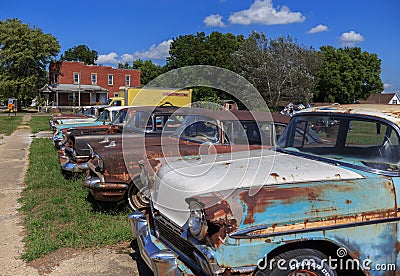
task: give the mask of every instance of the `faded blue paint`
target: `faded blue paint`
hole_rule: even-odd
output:
[[[62,132],[63,129],[67,129],[71,128],[82,127],[94,126],[107,125],[111,124],[111,122],[105,121],[106,122],[100,121],[92,121],[94,122],[89,122],[72,124],[58,125],[55,132],[56,137],[52,137],[54,141],[55,138],[57,138],[61,141],[63,137]]]
[[[223,191],[219,190],[192,197],[187,200],[196,200],[204,205],[205,216],[211,230],[205,243],[197,242],[208,246],[221,268],[231,269],[254,266],[268,254],[274,255],[274,250],[279,249],[283,252],[295,248],[315,248],[323,252],[332,244],[331,258],[338,259],[336,249],[343,247],[351,258],[358,260],[361,265],[370,259],[368,275],[394,275],[393,271],[377,271],[378,265],[396,265],[397,273],[400,269],[400,232],[398,212],[400,196],[400,171],[396,166],[398,162],[391,162],[382,170],[378,167],[367,167],[356,154],[341,156],[339,151],[319,156],[316,150],[314,155],[308,157],[323,162],[342,164],[339,167],[355,172],[363,177],[344,181],[339,175],[337,180],[319,180],[300,183],[283,183],[266,185],[257,191],[242,188]],[[355,105],[353,106],[326,107],[314,111],[324,113],[337,113],[344,117],[351,116],[378,122],[389,121],[391,128],[387,131],[382,146],[387,142],[392,146],[399,146],[396,141],[400,138],[400,107],[372,106]],[[338,129],[343,138],[351,131],[345,123]],[[385,156],[379,151],[381,155],[366,161],[384,162],[392,159],[379,159]],[[292,155],[307,156],[307,151],[302,153],[292,149]],[[339,146],[343,146],[346,139],[339,139]],[[295,133],[295,128],[289,126],[288,131]],[[189,235],[188,230],[184,230],[183,238]],[[388,136],[394,137],[392,145]],[[313,168],[307,168],[307,172],[312,173]],[[212,206],[206,204],[210,202],[217,203]],[[342,263],[337,262],[338,266],[344,268]],[[290,148],[294,145],[283,143]],[[303,111],[304,116],[311,111]],[[390,153],[396,153],[392,147]],[[271,177],[280,177],[276,173]],[[397,135],[391,136],[395,131]]]
[[[358,259],[362,265],[364,260],[371,259],[373,269],[376,264],[392,264],[396,262],[396,254],[394,245],[397,240],[397,221],[390,223],[385,223],[368,225],[324,231],[300,233],[302,234],[282,235],[269,238],[267,243],[265,238],[261,239],[242,239],[239,241],[234,239],[228,238],[225,243],[214,251],[216,259],[218,260],[220,266],[225,267],[230,267],[247,266],[255,264],[267,254],[273,250],[289,242],[302,242],[306,240],[327,241],[337,245],[338,248],[343,247],[347,249],[349,254]],[[372,275],[384,275],[385,272],[374,271]],[[340,261],[333,261],[334,264],[340,265]],[[338,259],[337,256],[332,256],[332,259]],[[397,268],[400,264],[397,260]]]
[[[314,220],[327,219],[337,216],[346,216],[361,215],[364,213],[375,212],[396,211],[394,188],[392,181],[389,178],[374,174],[361,172],[361,175],[365,176],[365,179],[357,179],[349,181],[334,181],[307,183],[278,185],[262,188],[259,193],[264,191],[264,194],[271,198],[262,197],[255,207],[249,202],[243,201],[243,193],[247,194],[248,190],[238,189],[231,196],[237,198],[243,209],[244,214],[240,222],[239,229],[265,224],[265,222],[271,222],[270,227],[273,223],[278,226],[287,224],[312,222]],[[257,194],[249,198],[249,201],[257,199]],[[250,223],[246,223],[246,219],[251,218],[255,220]],[[220,198],[225,198],[222,193]],[[253,211],[257,208],[257,212]]]

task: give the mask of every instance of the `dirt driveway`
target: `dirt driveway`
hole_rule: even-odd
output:
[[[0,254],[0,275],[139,275],[136,263],[133,259],[135,255],[128,243],[119,244],[111,247],[87,250],[62,249],[28,264],[21,260],[20,256],[24,249],[24,245],[22,241],[24,234],[24,230],[21,223],[21,217],[17,210],[20,206],[18,200],[20,193],[24,186],[24,177],[28,164],[29,147],[33,138],[30,132],[29,123],[31,116],[28,114],[23,117],[22,123],[12,135],[8,136],[0,137],[0,243],[1,247]]]

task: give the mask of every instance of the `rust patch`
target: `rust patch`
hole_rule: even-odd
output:
[[[272,173],[269,175],[273,177],[275,181],[278,181],[279,174],[275,173]]]
[[[394,246],[395,251],[396,255],[399,253],[400,249],[400,242],[398,241],[397,240]]]
[[[244,220],[244,224],[250,224],[254,222],[254,215],[257,213],[265,212],[268,205],[272,204],[277,201],[283,204],[289,204],[294,202],[300,198],[307,198],[310,200],[314,200],[318,198],[318,195],[322,193],[322,187],[294,187],[290,188],[272,187],[267,187],[260,189],[257,193],[250,197],[250,192],[246,190],[240,193],[239,196],[243,202],[247,205],[247,215]]]
[[[297,223],[285,225],[279,225],[274,224],[267,228],[259,230],[257,230],[257,235],[264,235],[279,232],[293,231],[297,230],[310,229],[316,228],[327,227],[335,225],[345,225],[351,223],[357,223],[367,221],[371,221],[384,218],[390,218],[397,217],[396,211],[392,210],[387,210],[383,212],[374,212],[364,213],[360,216],[355,215],[353,216],[344,216],[342,217],[334,216],[328,219],[320,218],[312,221],[308,220],[303,223]],[[395,242],[395,250],[400,250],[400,242]],[[356,256],[357,252],[351,252],[354,253],[353,257]]]
[[[352,202],[352,201],[348,199],[344,202],[347,204],[351,204]]]
[[[237,222],[233,215],[230,207],[227,201],[222,199],[222,200],[216,196],[210,196],[206,197],[201,197],[201,205],[206,206],[204,212],[207,220],[209,224],[210,241],[213,246],[217,247],[221,246],[224,242],[227,235],[228,234],[236,230],[237,230]],[[190,198],[185,201],[189,202],[193,200],[193,198]]]

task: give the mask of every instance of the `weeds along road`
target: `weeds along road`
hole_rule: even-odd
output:
[[[19,258],[25,249],[22,240],[25,233],[22,224],[22,219],[18,211],[19,205],[18,200],[20,193],[24,187],[24,179],[28,164],[28,160],[29,148],[33,138],[30,130],[29,123],[31,116],[27,114],[23,116],[21,125],[9,136],[0,137],[0,247],[0,275],[96,275],[139,275],[136,264],[128,252],[118,253],[118,247],[113,247],[88,250],[63,249],[50,254],[50,255],[36,260],[29,265]]]

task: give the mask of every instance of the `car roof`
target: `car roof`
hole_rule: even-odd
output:
[[[303,115],[301,114],[313,112],[332,114],[342,114],[361,115],[377,117],[388,120],[400,126],[400,105],[390,104],[349,104],[343,105],[336,104],[327,106],[312,107],[298,112],[293,116]]]
[[[137,112],[140,111],[152,113],[173,113],[176,115],[200,115],[212,118],[223,121],[233,120],[252,121],[256,120],[259,121],[271,121],[278,122],[284,124],[288,124],[291,117],[277,113],[264,112],[258,111],[236,110],[214,110],[199,108],[184,107],[166,106],[142,106],[140,107],[129,107]]]
[[[290,117],[281,114],[266,112],[259,111],[237,110],[213,110],[197,108],[182,108],[176,112],[176,114],[197,115],[201,115],[213,118],[222,121],[236,120],[247,121],[271,121],[280,122],[286,124],[290,121]]]
[[[104,108],[111,111],[113,111],[117,110],[118,111],[122,109],[127,108],[126,106],[112,106]]]

